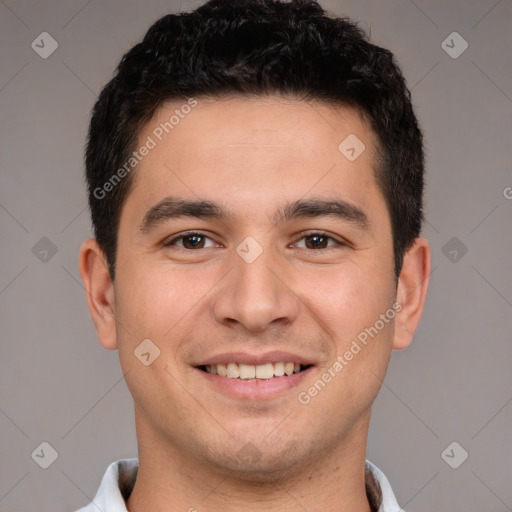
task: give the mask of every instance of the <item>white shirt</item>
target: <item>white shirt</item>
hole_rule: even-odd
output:
[[[88,505],[75,512],[128,512],[126,507],[125,500],[131,492],[135,483],[138,469],[138,458],[124,459],[111,463],[104,475],[99,488],[93,501]],[[371,469],[379,484],[382,492],[382,503],[378,512],[404,512],[399,506],[394,495],[389,482],[382,471],[370,462],[366,460],[366,465]]]

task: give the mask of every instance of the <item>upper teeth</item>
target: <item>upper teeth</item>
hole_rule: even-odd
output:
[[[278,377],[286,375],[291,375],[300,371],[300,364],[295,364],[292,362],[277,362],[258,365],[251,365],[239,363],[234,363],[210,365],[206,365],[206,371],[212,374],[217,374],[223,377],[244,379],[245,380],[257,378],[258,379],[269,379],[275,376]]]

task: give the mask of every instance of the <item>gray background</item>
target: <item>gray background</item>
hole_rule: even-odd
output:
[[[427,223],[424,231],[433,248],[433,273],[425,314],[412,347],[395,355],[374,409],[367,456],[387,473],[400,503],[408,511],[512,511],[512,387],[511,366],[512,286],[510,266],[512,254],[512,192],[512,83],[511,50],[512,4],[511,0],[437,1],[324,1],[323,6],[338,14],[344,13],[360,21],[375,42],[393,50],[402,66],[427,140]],[[124,52],[139,41],[151,23],[167,12],[194,8],[199,2],[65,0],[52,2],[9,0],[0,2],[0,131],[1,151],[0,226],[2,237],[0,276],[1,343],[0,348],[0,508],[1,512],[71,511],[90,501],[108,464],[119,458],[137,456],[131,398],[123,381],[116,353],[101,349],[90,319],[76,266],[80,242],[91,234],[83,180],[82,155],[90,108]],[[57,40],[59,47],[47,60],[40,57],[30,45],[45,30]],[[30,455],[45,440],[58,452],[58,459],[47,469],[42,469]],[[469,453],[468,460],[453,470],[440,455],[455,440]],[[469,43],[468,49],[454,60],[440,45],[455,30]],[[462,447],[449,452],[451,464],[461,462]],[[47,236],[58,252],[42,252],[48,245]],[[460,51],[460,40],[445,43]]]

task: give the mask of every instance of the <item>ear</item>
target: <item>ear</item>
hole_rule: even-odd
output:
[[[397,290],[397,302],[402,306],[396,317],[395,324],[395,331],[393,345],[393,349],[403,349],[409,346],[412,341],[415,332],[419,324],[423,310],[430,277],[431,260],[430,255],[430,246],[425,238],[419,236],[405,254],[402,269],[399,278]]]
[[[95,239],[88,239],[81,245],[79,256],[79,270],[86,293],[86,297],[91,317],[95,325],[100,343],[104,348],[112,350],[117,348],[115,317],[114,287],[109,275],[107,262],[104,254]]]

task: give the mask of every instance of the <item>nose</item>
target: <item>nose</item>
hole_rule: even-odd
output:
[[[232,328],[239,328],[254,333],[292,323],[298,314],[300,301],[286,281],[285,274],[276,259],[271,257],[269,250],[265,250],[256,260],[249,263],[237,254],[233,255],[233,265],[232,269],[221,282],[213,299],[213,315],[216,321]]]

